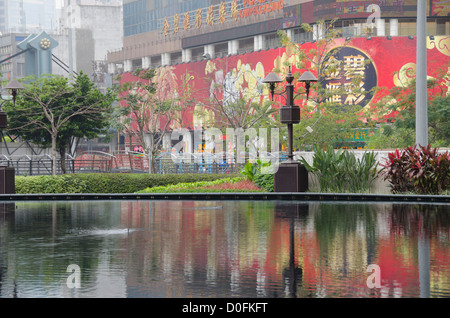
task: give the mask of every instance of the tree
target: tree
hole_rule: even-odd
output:
[[[177,117],[179,109],[179,103],[175,92],[176,80],[171,68],[149,69],[145,70],[139,69],[133,72],[135,80],[121,83],[117,88],[119,95],[120,105],[116,110],[114,115],[116,127],[131,136],[135,136],[143,148],[144,152],[149,158],[150,173],[155,173],[155,159],[161,147],[165,133]]]
[[[176,115],[174,119],[174,126],[183,127],[187,124],[185,120],[188,114],[188,113],[193,114],[196,101],[195,95],[199,92],[194,88],[194,76],[188,71],[184,72],[186,73],[180,76],[180,85],[176,85],[173,90],[172,87],[173,94],[169,94],[168,98],[171,102],[176,104]]]
[[[255,65],[246,64],[239,60],[234,68],[228,71],[228,63],[221,64],[220,60],[209,60],[205,68],[206,78],[209,88],[208,95],[195,114],[206,127],[212,127],[219,133],[226,136],[227,144],[225,148],[227,153],[231,151],[231,146],[235,149],[238,162],[244,161],[245,147],[254,155],[260,148],[264,148],[270,145],[268,136],[259,136],[254,128],[269,128],[278,126],[279,122],[276,118],[278,109],[273,107],[273,102],[269,100],[268,91],[262,81],[264,77],[264,71],[263,64],[259,62]],[[219,152],[223,151],[223,144],[221,149],[214,148]],[[221,144],[220,140],[215,140],[216,144]],[[249,139],[247,144],[245,140],[246,135]]]
[[[254,127],[269,127],[277,124],[273,116],[277,113],[277,109],[272,107],[273,103],[267,98],[268,94],[264,94],[264,85],[261,81],[264,76],[264,72],[261,65],[257,64],[253,70],[250,65],[238,63],[237,67],[221,78],[216,78],[211,82],[210,89],[209,100],[204,106],[214,114],[214,118],[204,118],[208,121],[206,125],[213,125],[218,128],[232,128],[237,129],[241,128],[245,130]],[[215,69],[215,66],[207,65],[206,69]],[[208,60],[208,64],[213,63]]]
[[[65,171],[64,161],[66,148],[69,140],[74,137],[81,137],[94,138],[109,126],[109,116],[112,110],[112,103],[115,97],[110,90],[104,95],[98,90],[85,74],[81,73],[77,78],[71,81],[69,78],[55,75],[45,75],[26,85],[17,99],[15,107],[9,102],[5,108],[8,118],[8,131],[25,139],[46,147],[51,146],[52,152],[52,174],[56,175],[57,168],[56,163],[58,148],[61,155],[62,171]]]
[[[386,89],[385,96],[376,104],[380,121],[387,121],[381,125],[382,129],[380,131],[369,144],[370,147],[379,148],[388,146],[389,147],[401,148],[413,145],[415,144],[415,121],[416,83],[414,78],[415,74],[411,73],[409,76],[410,80],[403,82],[398,82],[397,85],[390,89]],[[429,77],[427,82],[428,100],[428,113],[429,137],[430,143],[435,145],[435,147],[450,146],[450,111],[450,92],[448,88],[448,82],[450,74],[448,70],[450,63],[437,70],[437,77]]]

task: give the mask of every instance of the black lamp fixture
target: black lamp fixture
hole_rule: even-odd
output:
[[[12,95],[13,104],[15,105],[17,95],[19,90],[24,88],[17,80],[13,79],[3,88],[9,90],[11,95]],[[0,129],[4,129],[7,128],[7,116],[6,114],[1,108],[6,101],[3,101],[0,105]]]
[[[15,106],[16,97],[18,93],[18,89],[19,90],[24,88],[17,80],[13,79],[3,88],[6,89],[7,89],[11,91],[11,94],[13,98],[13,102]]]
[[[272,96],[272,100],[273,102],[273,97],[275,93],[275,87],[276,83],[279,83],[283,81],[281,79],[276,73],[272,72],[271,72],[264,78],[262,82],[264,83],[268,83],[269,84],[269,88]]]
[[[309,71],[305,71],[301,76],[299,79],[300,82],[304,82],[305,84],[306,94],[306,98],[308,101],[310,87],[310,83],[313,82],[317,82],[317,79],[313,73]]]
[[[299,95],[294,96],[294,85],[292,84],[294,77],[291,72],[291,68],[289,66],[289,71],[286,77],[286,87],[284,92],[277,94],[284,97],[286,101],[286,105],[280,107],[280,123],[287,124],[288,132],[288,159],[282,162],[274,176],[274,192],[305,192],[308,187],[308,178],[306,169],[299,162],[294,160],[293,155],[293,124],[300,123],[300,107],[294,104],[295,97]],[[311,82],[315,82],[318,80],[311,71],[305,71],[298,80],[305,83],[306,98],[308,101]],[[282,81],[278,75],[272,72],[267,75],[262,82],[269,84],[270,91],[272,95],[272,101],[275,94],[275,85]],[[286,92],[286,96],[282,95]]]
[[[6,166],[0,166],[0,194],[15,194],[15,168]],[[24,88],[17,80],[13,79],[3,88],[9,90],[12,96],[13,104],[15,105],[17,95],[19,90]],[[7,128],[7,116],[5,112],[1,108],[4,102],[0,103],[0,134],[3,141],[3,129]]]

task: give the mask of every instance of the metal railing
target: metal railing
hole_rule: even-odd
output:
[[[242,168],[244,164],[226,163],[218,163],[214,162],[210,163],[182,163],[166,162],[163,160],[158,160],[155,168],[155,172],[159,174],[170,174],[193,173],[198,173],[221,174],[229,174],[238,173]]]
[[[0,166],[14,167],[16,175],[22,175],[26,176],[30,175],[51,175],[53,170],[53,162],[52,158],[48,155],[38,156],[33,156],[23,155],[19,157],[8,157],[4,155],[0,155]],[[74,173],[73,164],[73,158],[66,158],[66,173]],[[62,174],[61,165],[61,160],[59,157],[56,161],[56,170],[57,174]]]
[[[100,152],[93,151],[83,154],[74,158],[67,154],[65,161],[66,173],[113,173],[118,172],[141,173],[149,173],[149,160],[138,153],[120,153],[113,155]],[[241,163],[235,163],[233,158],[221,160],[212,155],[204,156],[198,154],[184,155],[167,154],[159,155],[155,160],[155,173],[161,174],[196,173],[222,173],[226,174],[237,173],[245,165]],[[50,155],[31,156],[27,155],[15,156],[7,156],[1,153],[0,158],[0,166],[15,167],[15,175],[22,176],[45,175],[51,175],[53,171],[53,161]],[[61,163],[61,158],[58,157],[56,161],[56,174],[62,174]]]

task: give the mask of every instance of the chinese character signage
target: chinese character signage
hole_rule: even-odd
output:
[[[166,16],[163,21],[162,32],[164,36],[168,36],[172,34],[178,34],[180,30],[180,22],[184,25],[183,30],[186,31],[191,29],[191,18],[194,22],[194,26],[197,30],[207,26],[212,27],[217,24],[220,25],[226,23],[227,21],[236,22],[240,19],[266,14],[277,11],[282,11],[285,7],[285,0],[233,0],[225,2],[223,1],[216,5],[211,5],[206,8],[200,8],[195,11],[177,14],[172,18]],[[180,20],[182,16],[183,21]]]
[[[363,149],[366,143],[370,138],[370,137],[374,135],[377,128],[357,128],[345,133],[342,140],[336,140],[336,145],[340,148],[350,148]]]
[[[329,64],[338,65],[338,67],[333,67],[333,72],[327,73],[321,85],[329,91],[337,93],[329,97],[328,101],[336,102],[349,105],[357,105],[366,106],[370,101],[373,96],[371,89],[377,85],[377,74],[372,60],[361,50],[353,47],[344,46],[335,48],[329,52],[325,60],[325,65]],[[356,77],[360,78],[359,87],[355,88],[355,84],[351,80]]]
[[[380,6],[382,17],[416,17],[417,13],[417,0],[316,0],[313,1],[314,11],[314,19],[331,19],[336,17],[341,19],[362,18],[366,18],[370,14],[367,9],[369,6],[374,4]]]

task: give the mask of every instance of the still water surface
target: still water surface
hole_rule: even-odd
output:
[[[0,297],[292,297],[450,297],[450,205],[378,203],[369,204],[324,202],[243,201],[59,201],[55,202],[30,202],[0,203]],[[379,287],[369,288],[367,281],[369,277],[376,278],[376,273],[366,270],[371,263],[379,268]],[[66,269],[73,264],[79,268],[79,288],[73,288],[77,272]]]

